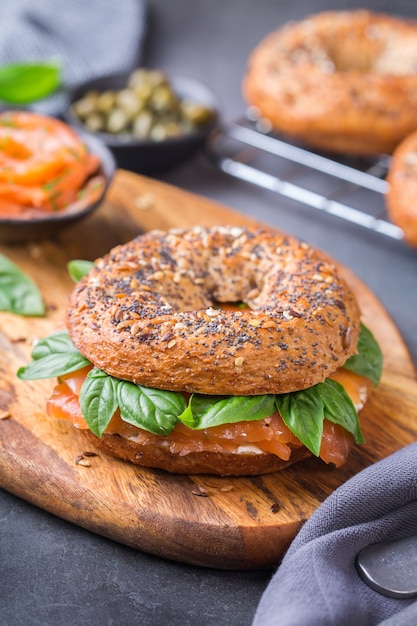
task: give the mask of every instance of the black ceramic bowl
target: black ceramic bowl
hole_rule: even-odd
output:
[[[116,167],[114,158],[110,150],[97,138],[87,133],[82,132],[76,131],[91,152],[98,156],[101,164],[98,173],[104,177],[105,183],[101,196],[94,202],[82,209],[72,211],[71,206],[55,213],[47,213],[38,217],[22,218],[0,218],[0,243],[20,243],[25,241],[38,240],[42,238],[51,238],[61,230],[87,217],[100,205],[112,180]]]
[[[208,87],[196,80],[185,77],[168,75],[169,82],[174,92],[182,99],[189,99],[212,109],[214,114],[211,119],[195,131],[158,141],[148,139],[142,140],[127,136],[97,132],[93,133],[113,152],[118,167],[138,173],[149,174],[160,172],[175,166],[187,159],[203,145],[208,135],[217,125],[218,115],[218,104],[215,96]],[[80,120],[71,109],[71,104],[78,100],[90,91],[96,91],[100,93],[109,90],[118,90],[125,87],[129,74],[114,74],[86,82],[71,93],[69,106],[64,115],[65,120],[73,126],[80,128],[85,128]]]

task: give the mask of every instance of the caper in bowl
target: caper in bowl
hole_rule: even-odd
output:
[[[112,151],[119,167],[143,173],[156,172],[176,165],[188,157],[203,144],[209,132],[216,126],[218,114],[216,96],[203,84],[191,78],[168,75],[164,71],[139,68],[130,73],[113,75],[100,78],[83,85],[73,92],[70,105],[65,115],[67,121],[101,137]]]

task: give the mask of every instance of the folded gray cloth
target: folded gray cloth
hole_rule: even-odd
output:
[[[417,605],[413,599],[395,599],[387,597],[369,588],[358,575],[355,565],[355,557],[361,549],[371,544],[386,540],[392,540],[417,534],[417,444],[411,444],[385,459],[363,470],[340,487],[322,503],[296,536],[278,569],[273,576],[261,599],[252,626],[373,626],[384,622],[384,626],[398,626],[408,624],[417,624]]]
[[[146,0],[1,0],[0,13],[0,64],[19,62],[58,60],[62,65],[63,84],[70,89],[86,80],[110,73],[132,70],[139,63],[146,27]],[[45,114],[59,114],[64,108],[67,102],[65,93],[61,93],[29,107]]]

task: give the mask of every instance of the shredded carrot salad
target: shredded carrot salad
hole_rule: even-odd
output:
[[[96,173],[100,164],[98,157],[90,152],[76,133],[66,124],[57,119],[29,112],[19,111],[0,112],[0,217],[24,217],[32,211],[39,213],[59,211],[75,204],[77,209],[86,206],[100,198],[104,185],[104,177]]]

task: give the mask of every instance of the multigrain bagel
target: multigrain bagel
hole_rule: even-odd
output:
[[[405,239],[412,247],[417,247],[417,207],[416,203],[417,193],[417,132],[410,135],[398,146],[393,155],[387,177],[389,185],[386,196],[387,208],[390,219],[403,230]]]
[[[307,388],[323,380],[339,367],[355,352],[360,328],[360,315],[356,298],[333,264],[326,256],[307,245],[273,231],[230,227],[195,228],[188,230],[152,231],[116,248],[96,262],[92,270],[76,285],[69,302],[67,325],[73,343],[84,356],[108,374],[142,385],[167,390],[223,395],[277,394]],[[217,309],[217,303],[244,302],[250,307],[246,310],[236,311]]]
[[[348,11],[331,11],[317,14],[298,22],[288,24],[265,38],[250,55],[246,74],[243,81],[243,93],[248,103],[258,109],[261,116],[268,119],[275,129],[292,136],[313,147],[324,150],[352,154],[391,153],[398,143],[417,127],[417,22],[362,10]]]

